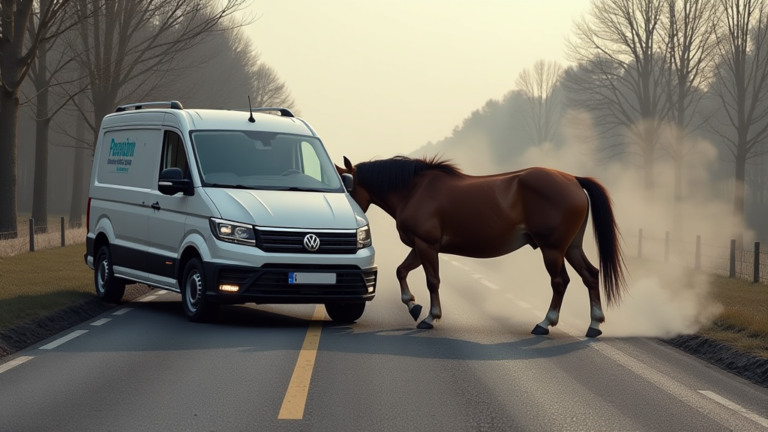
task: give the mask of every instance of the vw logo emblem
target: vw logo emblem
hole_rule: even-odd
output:
[[[320,246],[320,241],[318,237],[314,234],[309,234],[304,237],[303,244],[308,251],[313,252],[318,250]]]

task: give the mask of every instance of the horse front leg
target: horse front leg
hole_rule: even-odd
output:
[[[422,306],[416,303],[416,298],[411,292],[407,283],[407,277],[409,273],[420,266],[421,262],[415,250],[412,248],[408,255],[401,265],[397,267],[396,275],[400,285],[402,302],[406,305],[412,318],[417,322],[422,310]]]
[[[439,272],[439,267],[438,248],[429,245],[418,239],[415,242],[415,249],[424,268],[426,276],[427,287],[430,293],[430,299],[431,303],[429,315],[418,324],[417,328],[422,329],[430,329],[434,328],[434,323],[442,317],[442,312],[439,294],[440,279]]]

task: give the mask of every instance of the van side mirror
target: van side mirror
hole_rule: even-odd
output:
[[[342,173],[341,176],[343,182],[345,187],[348,192],[351,192],[353,187],[353,177],[351,174],[347,173]]]
[[[184,179],[181,169],[173,167],[165,169],[161,172],[158,184],[158,190],[165,195],[174,195],[182,191],[186,195],[194,195],[194,190],[191,181],[188,179]]]

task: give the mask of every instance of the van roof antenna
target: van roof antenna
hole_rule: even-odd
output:
[[[250,117],[249,117],[248,121],[254,124],[255,120],[252,113],[252,109],[251,105],[250,96],[248,96],[249,106]]]

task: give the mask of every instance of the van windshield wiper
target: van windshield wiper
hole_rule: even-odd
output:
[[[252,190],[250,189],[254,189],[254,187],[240,184],[234,184],[236,185],[228,184],[222,184],[212,183],[212,184],[207,185],[211,187],[224,188],[247,189]]]
[[[329,191],[314,188],[298,187],[288,187],[286,188],[279,189],[277,190],[297,191],[320,192],[327,192]]]

